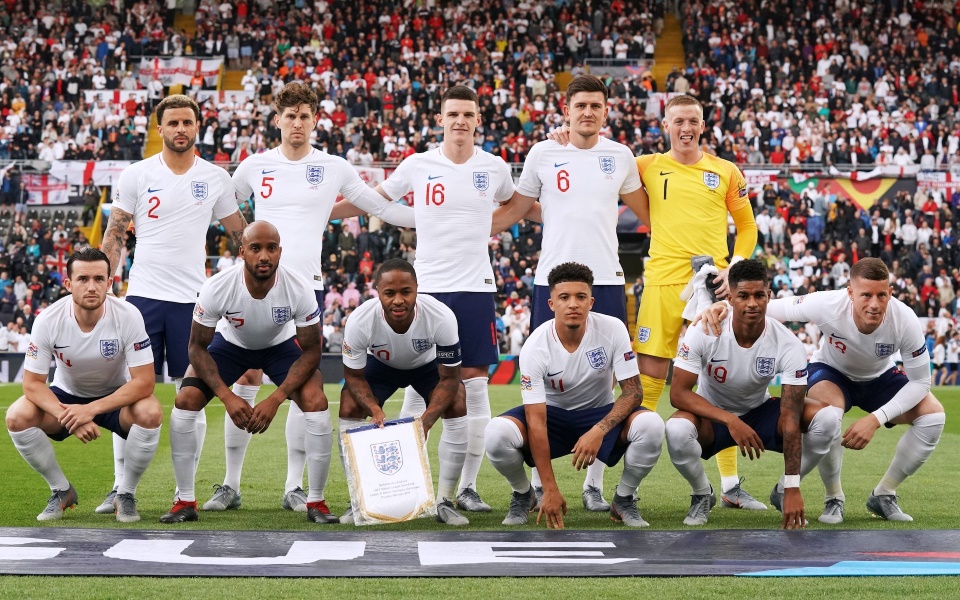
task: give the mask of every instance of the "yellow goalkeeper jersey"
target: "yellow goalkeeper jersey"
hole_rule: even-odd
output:
[[[636,157],[639,174],[649,197],[651,238],[650,257],[645,270],[646,285],[685,284],[693,275],[690,258],[697,255],[711,255],[719,269],[727,267],[727,248],[728,213],[750,204],[745,179],[736,164],[705,153],[695,165],[683,165],[672,158],[668,152]]]

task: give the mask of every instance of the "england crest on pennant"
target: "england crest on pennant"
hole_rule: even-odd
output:
[[[306,170],[306,180],[312,185],[317,185],[322,183],[324,175],[324,167],[320,165],[307,165]]]
[[[711,172],[703,172],[703,180],[706,186],[711,189],[715,189],[719,187],[720,183],[720,177],[718,174]]]
[[[426,339],[412,339],[412,343],[414,350],[418,353],[422,353],[428,350],[433,345]]]
[[[586,352],[586,356],[591,367],[597,370],[602,370],[605,366],[607,362],[607,356],[603,347],[598,347]]]
[[[480,172],[473,172],[473,183],[475,188],[479,191],[485,191],[488,189],[490,182],[490,177],[488,172],[484,171]]]
[[[756,372],[761,377],[770,377],[774,375],[775,371],[775,358],[771,357],[758,357],[756,360]]]
[[[102,356],[107,359],[111,359],[117,356],[120,351],[120,343],[118,339],[111,339],[107,340],[100,340],[100,351]]]
[[[373,444],[370,446],[372,454],[375,468],[384,475],[392,475],[398,473],[402,467],[403,463],[403,458],[400,443],[397,440]]]
[[[203,201],[207,199],[208,195],[208,186],[207,182],[197,181],[191,181],[191,187],[192,195],[196,201]]]
[[[600,156],[599,160],[601,171],[605,174],[611,174],[615,172],[616,168],[616,162],[613,156]]]
[[[891,356],[894,352],[894,344],[890,343],[875,343],[875,352],[877,357],[882,358]]]
[[[284,306],[282,307],[272,307],[272,315],[274,322],[278,325],[283,325],[291,319],[292,311],[291,306]]]

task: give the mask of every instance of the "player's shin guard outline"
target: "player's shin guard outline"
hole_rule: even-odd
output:
[[[303,413],[306,427],[306,436],[305,441],[307,461],[308,483],[308,503],[324,500],[324,492],[329,472],[330,459],[332,447],[332,424],[329,410]]]
[[[874,491],[874,495],[895,495],[897,487],[908,477],[916,473],[932,454],[938,443],[945,425],[945,413],[939,412],[923,415],[916,418],[898,442],[895,454],[887,471]]]
[[[640,484],[656,464],[661,453],[665,432],[665,424],[657,413],[650,411],[640,411],[634,418],[627,433],[628,446],[623,457],[624,463],[622,476],[617,488],[617,494],[626,497],[632,497]]]

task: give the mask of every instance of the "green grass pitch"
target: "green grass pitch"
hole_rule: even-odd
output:
[[[11,598],[62,597],[66,594],[84,598],[117,597],[127,590],[139,597],[160,597],[175,593],[197,595],[210,591],[253,598],[286,597],[343,593],[358,598],[438,595],[453,592],[581,599],[586,594],[615,598],[650,592],[670,597],[720,598],[739,593],[755,596],[768,591],[771,582],[733,578],[637,579],[492,579],[436,580],[414,579],[370,580],[269,580],[193,579],[8,577],[0,577],[0,596]],[[843,475],[847,504],[844,529],[956,529],[960,522],[954,503],[960,492],[955,457],[960,449],[960,422],[950,417],[960,408],[960,387],[934,388],[948,413],[947,428],[936,452],[920,472],[900,487],[901,505],[916,520],[911,523],[889,523],[870,517],[863,504],[888,464],[903,428],[880,429],[867,451],[845,451]],[[279,509],[287,465],[283,430],[287,408],[282,407],[268,432],[252,439],[243,469],[243,509],[221,513],[201,513],[201,522],[182,525],[180,529],[313,530],[303,515]],[[112,485],[112,452],[109,433],[86,447],[74,438],[55,445],[65,472],[80,494],[80,505],[51,527],[119,528],[111,516],[95,515],[92,511]],[[5,478],[0,490],[0,525],[10,527],[44,527],[34,519],[44,506],[48,493],[44,481],[21,460],[7,434],[0,436],[0,460]],[[881,593],[913,597],[943,595],[949,584],[944,577],[780,580],[776,585],[789,587],[797,597],[874,597]],[[672,466],[665,448],[659,463],[640,487],[640,510],[653,529],[680,529],[689,504],[689,487]],[[155,460],[137,490],[142,521],[132,527],[161,530],[157,518],[170,507],[174,480],[166,429]],[[215,399],[207,409],[208,429],[197,479],[197,499],[203,503],[223,477],[223,407]],[[601,529],[621,527],[602,514],[584,512],[579,499],[583,474],[570,467],[569,459],[557,459],[553,465],[570,510],[565,520],[568,529]],[[494,510],[489,514],[469,514],[471,531],[500,530],[511,492],[505,482],[485,461],[478,482],[478,490]],[[753,462],[741,457],[739,467],[745,488],[763,502],[783,468],[782,456],[772,452]],[[773,509],[763,512],[740,511],[716,507],[706,529],[770,529],[779,525],[779,514]],[[337,515],[347,509],[348,495],[339,460],[334,459],[325,497]],[[822,507],[823,486],[814,473],[802,486],[811,529],[826,528],[815,520]],[[520,402],[517,386],[490,386],[490,397],[494,416]],[[427,519],[379,528],[392,530],[438,530],[446,527]],[[4,410],[21,394],[19,385],[0,386],[0,408]],[[175,393],[171,385],[156,386],[168,417]],[[605,486],[608,500],[619,478],[619,466],[606,471]],[[339,386],[327,385],[332,411],[336,415]],[[429,438],[434,478],[438,471],[435,434]],[[658,411],[665,419],[671,412],[665,390]],[[388,415],[397,415],[401,401],[396,397],[385,406]],[[706,471],[717,488],[719,477],[712,459]],[[844,420],[845,427],[863,413],[854,410]],[[353,526],[331,526],[330,531],[351,531]],[[260,398],[270,392],[264,386]]]

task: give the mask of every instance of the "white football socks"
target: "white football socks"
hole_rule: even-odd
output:
[[[138,485],[144,473],[149,466],[156,452],[159,443],[161,428],[146,429],[135,424],[128,431],[125,447],[124,472],[121,484],[117,490],[118,494],[135,494]]]
[[[698,433],[694,424],[689,420],[682,418],[672,418],[667,420],[665,427],[668,451],[673,464],[691,486],[692,494],[697,495],[709,494],[711,488],[703,466],[701,458],[702,448],[698,441]]]
[[[52,491],[64,491],[68,489],[70,484],[61,469],[57,461],[55,452],[51,441],[39,427],[31,427],[19,432],[9,432],[16,448],[27,463],[43,477]]]
[[[945,425],[945,413],[941,412],[923,415],[915,419],[908,430],[903,434],[898,443],[894,457],[887,471],[873,492],[876,495],[895,495],[897,487],[908,477],[916,472],[928,459],[935,449],[938,443]]]
[[[641,411],[634,417],[627,433],[628,446],[623,457],[624,463],[623,473],[616,492],[621,497],[632,497],[642,481],[649,473],[656,464],[662,450],[662,446],[665,433],[665,426],[662,419],[655,411]],[[601,461],[594,461],[595,465]]]
[[[467,453],[460,479],[460,491],[470,488],[476,489],[476,480],[482,463],[484,452],[484,432],[486,427],[491,420],[491,412],[488,391],[488,377],[478,377],[469,379],[463,381],[466,392],[467,424]]]
[[[308,478],[308,503],[324,500],[324,493],[329,473],[330,461],[332,446],[332,423],[329,410],[301,413],[305,422],[305,449]]]
[[[237,427],[226,412],[224,418],[224,437],[226,469],[223,484],[239,492],[244,459],[252,434],[243,429]],[[260,386],[247,386],[234,383],[231,391],[253,407]]]
[[[457,488],[457,484],[461,474],[467,450],[467,416],[454,418],[441,419],[443,429],[440,437],[438,449],[439,463],[439,471],[437,491],[437,501],[441,502],[444,498],[454,501]]]
[[[490,462],[498,472],[506,478],[512,490],[519,493],[527,493],[532,488],[524,467],[523,444],[522,434],[514,422],[504,417],[498,417],[490,420],[485,433],[485,451]]]

